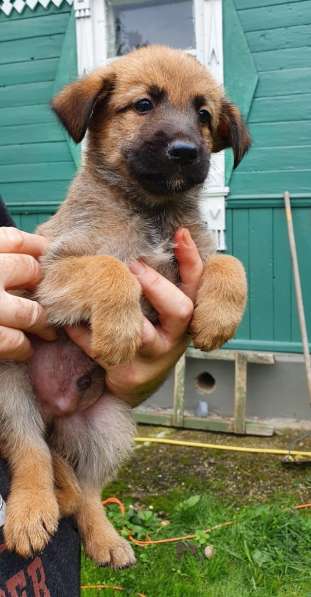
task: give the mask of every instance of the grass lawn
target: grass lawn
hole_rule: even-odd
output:
[[[125,589],[122,593],[115,589],[83,590],[82,596],[134,596],[140,594],[150,597],[244,597],[252,595],[260,597],[311,597],[311,510],[300,511],[292,509],[296,503],[311,501],[311,469],[300,466],[288,468],[283,466],[279,457],[262,455],[244,454],[155,445],[150,444],[136,449],[133,458],[120,474],[118,480],[105,489],[103,497],[117,496],[127,504],[127,513],[125,517],[120,516],[116,506],[109,506],[107,510],[114,523],[126,536],[129,531],[138,538],[150,537],[157,539],[195,533],[195,538],[184,542],[136,548],[137,566],[120,572],[97,567],[84,557],[82,568],[82,583],[117,585]],[[287,447],[291,437],[262,438],[240,438],[197,432],[171,432],[170,437],[225,444]],[[227,521],[234,521],[233,525],[207,533],[201,531]],[[156,435],[161,429],[139,428],[140,435]],[[311,442],[307,437],[295,449],[311,450]],[[204,552],[207,545],[212,556],[209,560]]]

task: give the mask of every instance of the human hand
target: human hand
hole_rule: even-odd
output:
[[[121,398],[134,407],[151,395],[165,379],[171,369],[185,350],[188,342],[187,329],[193,313],[194,301],[203,269],[203,265],[196,247],[187,229],[179,229],[175,235],[176,247],[175,252],[179,267],[181,283],[179,288],[151,268],[140,262],[136,262],[130,266],[131,271],[135,274],[142,287],[143,294],[159,314],[159,325],[153,326],[145,317],[141,346],[133,361],[106,369],[106,384],[111,393]],[[91,345],[91,332],[87,328],[80,326],[66,328],[68,335],[92,358]]]
[[[9,291],[21,289],[33,289],[41,278],[40,266],[37,258],[44,253],[48,242],[42,237],[34,234],[30,234],[11,227],[0,227],[0,360],[10,360],[23,361],[30,357],[32,353],[31,343],[24,332],[35,334],[46,340],[55,340],[56,332],[48,326],[46,317],[43,309],[37,302],[11,294]]]

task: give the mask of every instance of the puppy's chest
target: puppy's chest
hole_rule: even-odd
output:
[[[101,248],[100,252],[111,254],[127,264],[140,259],[167,278],[172,282],[176,284],[179,280],[177,263],[175,257],[174,248],[173,233],[165,227],[160,227],[153,223],[137,222],[135,226],[131,224],[118,239],[114,239],[112,245],[107,237]]]

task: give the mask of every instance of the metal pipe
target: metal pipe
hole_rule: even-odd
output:
[[[292,265],[297,306],[300,328],[303,348],[306,374],[307,384],[309,394],[310,404],[311,406],[311,365],[309,349],[309,344],[307,330],[304,307],[298,261],[296,244],[293,224],[292,215],[290,196],[289,192],[285,192],[284,195],[285,211],[287,223]]]

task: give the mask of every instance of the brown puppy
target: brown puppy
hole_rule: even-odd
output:
[[[204,350],[214,349],[232,336],[242,316],[246,298],[245,273],[239,261],[229,256],[215,255],[212,241],[200,219],[198,200],[200,188],[207,175],[211,153],[227,147],[233,147],[235,167],[239,163],[250,144],[248,133],[237,109],[224,97],[221,89],[202,65],[184,52],[152,45],[131,53],[64,89],[53,101],[53,108],[74,140],[80,142],[88,129],[88,144],[83,166],[72,184],[67,198],[55,216],[38,229],[51,241],[44,263],[44,278],[38,290],[38,298],[48,311],[50,322],[60,326],[88,321],[92,329],[94,357],[98,356],[110,366],[132,359],[139,346],[144,312],[154,323],[158,316],[141,297],[139,284],[126,265],[141,258],[177,285],[179,278],[173,251],[173,238],[177,227],[188,227],[205,264],[190,330],[194,344]],[[133,429],[127,409],[116,398],[88,396],[89,403],[71,417],[52,422],[36,407],[34,390],[47,387],[38,378],[35,367],[13,365],[5,370],[15,404],[22,400],[24,411],[19,413],[24,427],[16,424],[14,409],[9,407],[7,397],[0,394],[0,412],[5,425],[1,440],[6,442],[6,452],[14,471],[5,534],[8,546],[25,555],[33,549],[41,549],[57,526],[58,508],[54,493],[51,457],[43,438],[46,421],[50,423],[49,445],[74,467],[82,493],[75,492],[76,480],[72,478],[67,497],[75,495],[73,506],[88,554],[100,563],[111,563],[116,566],[130,565],[134,560],[131,548],[115,532],[104,517],[99,499],[99,490],[115,470],[130,446]],[[65,475],[59,458],[54,466],[59,486],[63,486]],[[63,339],[62,350],[71,352],[71,343]],[[65,498],[61,507],[66,511],[71,509]],[[22,469],[27,452],[27,470]],[[14,441],[8,441],[10,431]]]

